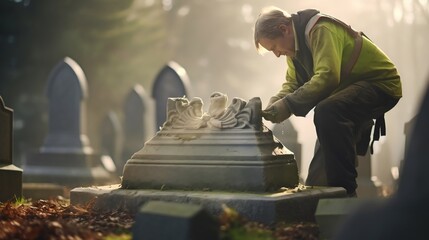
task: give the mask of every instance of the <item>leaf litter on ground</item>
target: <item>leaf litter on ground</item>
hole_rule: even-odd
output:
[[[116,239],[127,240],[132,239],[131,235],[131,231],[134,220],[135,213],[130,212],[122,209],[112,210],[107,212],[98,210],[94,207],[95,202],[91,202],[84,206],[80,206],[70,205],[69,200],[59,197],[54,199],[46,200],[12,202],[0,203],[0,240],[7,239],[39,240],[40,239],[68,239],[72,240],[85,239],[91,240],[106,239],[111,240]],[[221,240],[299,240],[317,240],[319,235],[319,230],[317,224],[311,222],[290,224],[280,223],[273,226],[268,226],[258,223],[250,221],[239,215],[234,209],[230,208],[225,205],[219,217]]]

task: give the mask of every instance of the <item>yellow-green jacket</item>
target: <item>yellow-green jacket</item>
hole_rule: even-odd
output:
[[[367,37],[363,36],[362,48],[354,66],[348,76],[341,78],[342,71],[341,67],[347,64],[351,56],[355,42],[354,36],[350,35],[344,26],[327,18],[320,18],[312,28],[308,35],[308,46],[304,41],[305,38],[302,27],[306,25],[306,21],[297,23],[296,16],[292,15],[294,26],[296,50],[296,57],[287,57],[287,63],[288,67],[286,77],[286,82],[283,83],[282,88],[275,97],[279,99],[285,97],[287,103],[293,114],[299,116],[305,116],[318,102],[353,83],[360,81],[366,81],[372,83],[386,93],[396,98],[401,98],[402,94],[400,78],[399,74],[395,66],[385,53],[372,42]],[[308,79],[300,79],[297,75],[296,67],[304,68]],[[305,53],[305,48],[311,55],[312,63],[308,61],[302,61],[301,55]]]

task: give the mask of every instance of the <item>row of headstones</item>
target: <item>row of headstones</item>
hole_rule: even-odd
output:
[[[123,129],[114,111],[108,113],[101,129],[102,153],[95,153],[90,145],[89,139],[86,134],[86,100],[88,96],[87,81],[84,73],[79,64],[70,58],[66,57],[54,67],[49,76],[46,91],[48,99],[48,114],[49,118],[47,135],[42,146],[37,152],[28,154],[23,165],[24,171],[24,182],[49,182],[72,187],[77,185],[94,184],[104,184],[119,179],[117,175],[121,173],[125,161],[134,153],[140,149],[148,138],[153,135],[157,126],[161,126],[166,117],[166,104],[168,97],[181,97],[189,93],[189,81],[186,72],[181,66],[174,62],[169,62],[159,73],[154,82],[152,96],[147,96],[142,86],[136,85],[127,97],[124,110],[125,120]],[[156,126],[154,121],[153,106],[156,106]],[[107,154],[110,158],[100,155]],[[116,163],[112,162],[112,157]]]
[[[142,147],[147,140],[154,135],[157,129],[165,122],[167,99],[173,97],[189,96],[190,86],[189,79],[184,68],[174,62],[169,62],[158,74],[154,81],[152,92],[152,96],[149,96],[141,85],[135,85],[126,98],[124,106],[124,124],[120,123],[118,115],[112,111],[106,114],[101,127],[101,153],[104,157],[108,156],[115,162],[116,172],[120,175],[125,162],[137,151]],[[86,100],[88,93],[86,79],[82,69],[74,60],[67,57],[55,66],[48,79],[47,91],[49,106],[49,119],[48,134],[40,151],[44,154],[43,159],[49,153],[67,152],[91,154],[92,150],[87,137],[82,130],[86,129]],[[297,133],[291,123],[289,121],[276,126],[274,131],[284,145],[294,152],[299,164],[301,152],[301,145],[297,141]],[[110,165],[105,163],[107,158],[103,158],[105,167]]]
[[[189,97],[189,79],[184,68],[174,62],[169,62],[159,73],[154,81],[152,92],[152,96],[148,95],[143,87],[139,84],[135,85],[131,90],[126,97],[123,110],[124,121],[122,125],[118,116],[114,111],[109,111],[104,118],[100,129],[101,135],[101,153],[112,158],[116,165],[117,173],[121,176],[123,167],[128,159],[136,152],[142,148],[145,142],[155,135],[156,131],[162,126],[166,119],[166,113],[167,99],[170,97],[181,97],[185,96]]]

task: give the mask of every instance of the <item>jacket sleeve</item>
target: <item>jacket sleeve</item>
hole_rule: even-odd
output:
[[[329,29],[325,24],[317,24],[310,34],[310,49],[312,53],[314,66],[313,70],[314,74],[311,79],[292,93],[285,96],[286,102],[287,102],[292,113],[297,116],[305,116],[315,105],[328,96],[338,87],[340,80],[340,75],[343,49],[345,37],[350,37],[344,35],[344,31],[341,32],[342,29],[338,26],[329,25]]]

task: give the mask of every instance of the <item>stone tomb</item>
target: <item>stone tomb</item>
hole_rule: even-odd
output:
[[[228,99],[226,95],[216,92],[211,95],[208,112],[203,112],[203,101],[199,98],[169,98],[167,105],[167,119],[161,130],[126,162],[121,186],[111,186],[92,188],[76,188],[71,191],[71,204],[83,204],[97,197],[97,206],[101,208],[109,208],[121,206],[135,210],[143,203],[150,200],[159,200],[200,204],[215,214],[220,212],[224,203],[249,219],[265,223],[271,223],[282,220],[313,220],[318,199],[322,197],[336,197],[346,196],[343,188],[322,188],[312,189],[304,187],[298,188],[298,170],[293,154],[273,138],[272,132],[262,124],[261,109],[261,102],[259,98],[254,98],[248,101],[235,97],[227,107]],[[288,213],[281,214],[281,210]]]
[[[6,107],[1,96],[0,97],[0,202],[4,202],[10,200],[14,200],[20,198],[22,195],[22,170],[14,165],[13,164],[12,154],[13,150],[12,148],[13,130],[13,110]]]
[[[169,98],[167,109],[167,120],[160,131],[139,151],[135,153],[125,166],[121,187],[131,189],[172,189],[246,191],[260,192],[275,191],[283,187],[288,187],[292,188],[298,186],[298,171],[293,154],[277,142],[273,141],[272,133],[263,127],[260,113],[261,103],[259,98],[252,99],[248,102],[238,98],[233,99],[231,105],[227,107],[227,96],[220,93],[214,93],[211,97],[211,103],[208,114],[203,112],[203,104],[201,98],[194,98],[190,101],[185,98]]]

